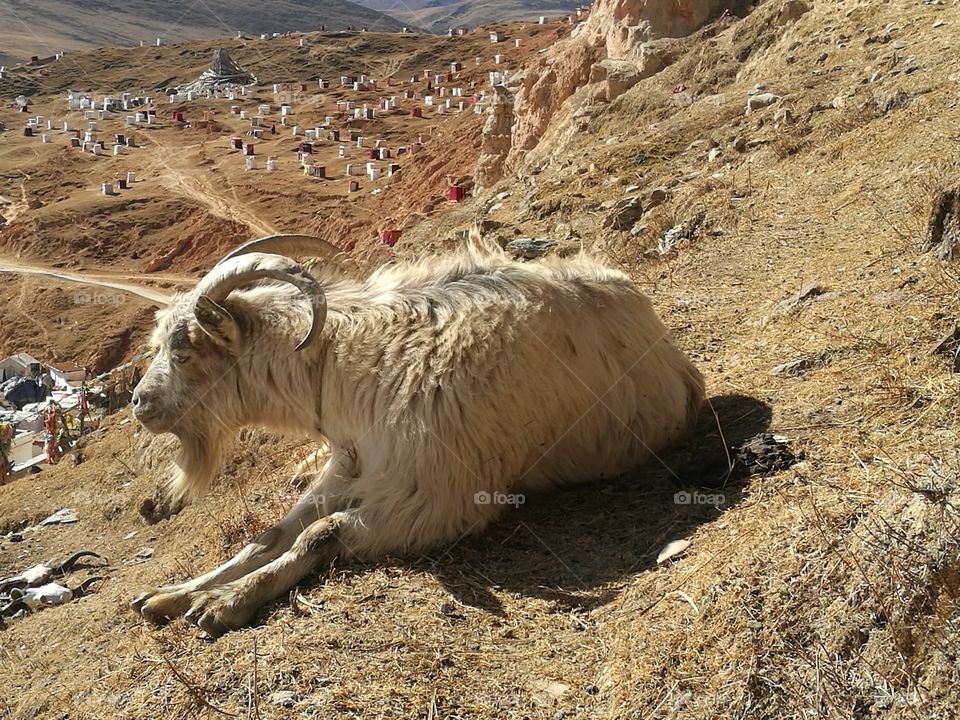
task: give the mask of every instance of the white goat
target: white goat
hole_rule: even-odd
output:
[[[212,636],[247,623],[259,606],[284,594],[318,564],[342,555],[369,559],[436,546],[482,529],[504,510],[500,497],[619,475],[640,465],[690,427],[704,398],[703,378],[672,341],[647,298],[627,276],[585,256],[523,264],[473,244],[454,256],[382,267],[367,278],[327,262],[310,273],[288,256],[313,254],[335,262],[344,256],[316,237],[274,236],[249,243],[225,258],[189,293],[180,295],[160,314],[154,338],[158,353],[133,395],[134,414],[150,432],[173,432],[182,444],[172,490],[179,494],[204,490],[219,467],[224,446],[241,427],[252,425],[311,439],[330,449],[324,466],[311,474],[308,490],[286,517],[224,565],[194,580],[140,596],[132,605],[156,623],[184,614]]]

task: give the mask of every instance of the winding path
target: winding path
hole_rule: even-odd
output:
[[[130,293],[136,295],[159,305],[166,305],[172,297],[174,293],[161,291],[148,286],[129,281],[140,276],[121,275],[98,273],[85,274],[87,273],[66,272],[55,269],[27,264],[0,256],[0,273],[44,276],[73,283],[108,288]],[[161,279],[168,280],[177,279],[168,276]],[[150,279],[160,279],[154,275]]]

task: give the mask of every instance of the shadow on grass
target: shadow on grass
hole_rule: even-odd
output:
[[[612,601],[619,591],[616,585],[655,566],[657,555],[668,542],[690,535],[700,525],[710,522],[741,501],[743,482],[724,481],[728,468],[728,449],[768,429],[773,414],[768,404],[743,394],[712,397],[694,431],[671,451],[662,454],[642,469],[613,481],[582,485],[527,498],[523,506],[506,510],[502,519],[479,536],[473,536],[413,564],[433,574],[462,603],[502,616],[503,608],[493,591],[516,593],[553,602],[559,612],[589,611]]]

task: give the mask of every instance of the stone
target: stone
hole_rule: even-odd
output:
[[[708,162],[714,162],[720,159],[723,155],[723,151],[719,148],[714,147],[710,150],[707,156]]]
[[[748,115],[756,110],[768,107],[779,102],[781,97],[772,93],[764,93],[748,97],[746,103],[745,114]]]
[[[774,120],[775,124],[780,125],[792,122],[793,120],[793,111],[789,108],[778,108],[774,114]]]
[[[796,293],[778,302],[775,309],[776,314],[784,315],[788,313],[806,300],[823,294],[823,290],[815,284],[811,283],[803,284]]]
[[[657,559],[657,565],[662,564],[668,560],[681,554],[687,550],[691,546],[691,542],[686,539],[678,539],[667,544],[659,553]]]
[[[284,691],[275,691],[268,696],[268,700],[276,706],[288,708],[293,707],[300,699],[298,694],[293,691],[286,690]]]
[[[63,524],[70,524],[78,522],[78,517],[74,508],[64,508],[43,519],[40,523],[41,526]]]
[[[783,26],[796,21],[805,14],[810,11],[811,7],[801,0],[786,0],[779,10],[775,23],[778,26]]]
[[[642,201],[639,197],[632,197],[617,202],[603,221],[603,227],[611,229],[624,231],[628,230],[642,217],[645,210],[643,206]]]
[[[782,364],[775,367],[770,370],[771,374],[800,375],[812,367],[812,363],[809,358],[803,357]]]
[[[648,50],[647,55],[642,63],[626,60],[607,58],[591,67],[591,82],[596,78],[605,83],[603,96],[609,103],[629,90],[641,80],[654,74],[663,68],[665,64],[660,56]]]
[[[949,261],[956,257],[960,248],[960,187],[938,191],[934,197],[923,246],[924,251],[935,251],[937,256],[940,260]]]
[[[929,354],[945,356],[950,361],[953,372],[960,372],[960,328],[955,324],[929,349]]]
[[[519,238],[506,244],[504,249],[515,257],[526,259],[534,259],[542,256],[558,244],[556,241],[549,238]]]
[[[669,190],[664,187],[657,187],[650,190],[643,196],[642,201],[645,213],[653,208],[663,204],[669,200],[670,194]]]

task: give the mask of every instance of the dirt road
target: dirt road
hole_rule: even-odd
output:
[[[136,276],[120,275],[105,273],[86,273],[66,272],[56,269],[31,265],[0,256],[0,273],[44,276],[80,284],[114,289],[133,294],[160,305],[166,305],[172,296],[172,292],[154,289],[147,285],[130,282],[140,278]],[[175,280],[179,278],[166,277],[162,279]]]
[[[157,133],[149,138],[160,150],[154,155],[160,182],[174,193],[194,200],[207,207],[213,215],[248,226],[259,235],[275,234],[276,229],[264,221],[240,201],[235,191],[228,195],[207,178],[197,166],[185,163],[181,159],[186,149],[198,146],[178,147],[170,146]]]

